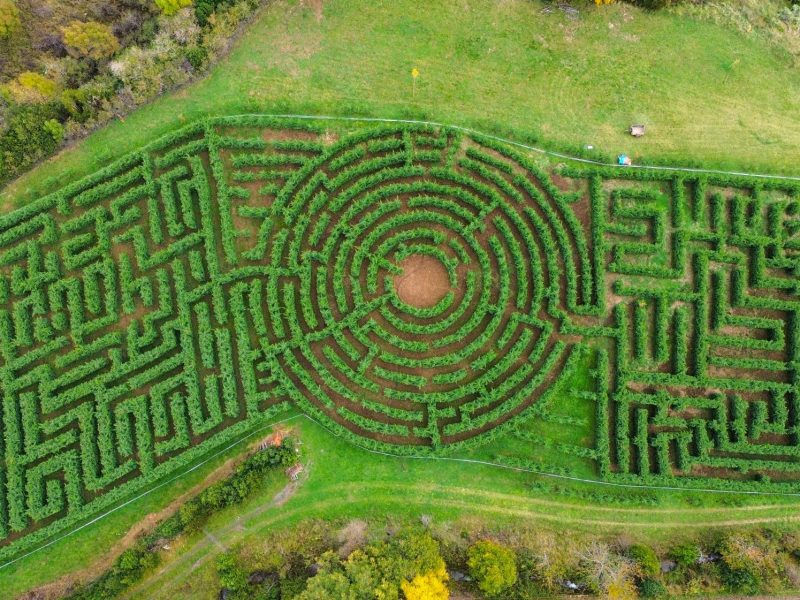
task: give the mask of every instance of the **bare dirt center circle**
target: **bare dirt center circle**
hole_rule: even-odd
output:
[[[443,299],[452,288],[446,267],[435,257],[424,254],[412,254],[401,261],[397,264],[403,271],[394,278],[394,286],[398,297],[403,303],[418,308],[431,308]]]

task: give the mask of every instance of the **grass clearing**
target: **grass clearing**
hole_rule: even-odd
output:
[[[605,157],[624,151],[635,157],[672,163],[790,173],[800,144],[800,126],[793,117],[800,106],[800,74],[792,68],[790,59],[756,36],[748,37],[717,25],[666,14],[647,13],[625,5],[586,7],[575,21],[558,12],[543,14],[541,1],[511,0],[498,4],[484,0],[426,3],[424,10],[410,0],[382,3],[326,1],[319,20],[313,7],[298,0],[276,0],[266,6],[229,55],[207,78],[146,106],[99,131],[6,187],[0,199],[7,207],[24,203],[99,167],[154,138],[200,117],[248,112],[308,113],[392,117],[421,117],[515,135],[519,139],[535,139],[557,148],[578,149],[590,143]],[[633,141],[625,131],[632,122],[646,122],[649,134]],[[421,71],[413,97],[410,72],[413,66]]]

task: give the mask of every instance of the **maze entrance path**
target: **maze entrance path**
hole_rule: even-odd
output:
[[[595,447],[575,451],[596,462],[598,478],[647,485],[797,491],[800,477],[800,343],[800,191],[793,181],[595,168],[546,171],[504,142],[446,127],[406,124],[364,126],[340,137],[320,122],[245,116],[209,120],[187,127],[46,198],[0,218],[0,537],[2,558],[104,508],[293,405],[344,437],[370,448],[419,455],[522,434],[520,426],[541,413],[592,346],[591,387],[577,392],[595,408]],[[575,419],[560,418],[563,428],[576,427]],[[534,445],[522,462],[536,462]]]

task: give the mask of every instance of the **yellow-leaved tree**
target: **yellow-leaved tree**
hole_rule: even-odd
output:
[[[410,581],[401,581],[401,588],[405,596],[406,600],[447,600],[449,597],[449,591],[446,584],[448,576],[443,563],[437,570],[417,575]]]

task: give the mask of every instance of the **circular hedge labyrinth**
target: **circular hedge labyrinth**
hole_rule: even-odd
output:
[[[467,147],[450,136],[390,128],[344,141],[299,171],[280,192],[272,210],[283,222],[271,245],[269,261],[282,273],[268,283],[274,327],[293,341],[274,345],[284,387],[304,409],[361,436],[384,443],[436,446],[465,440],[509,421],[529,407],[560,372],[568,352],[556,334],[556,320],[545,307],[559,302],[565,273],[556,248],[569,237],[556,204],[531,173],[509,158],[472,142]]]

